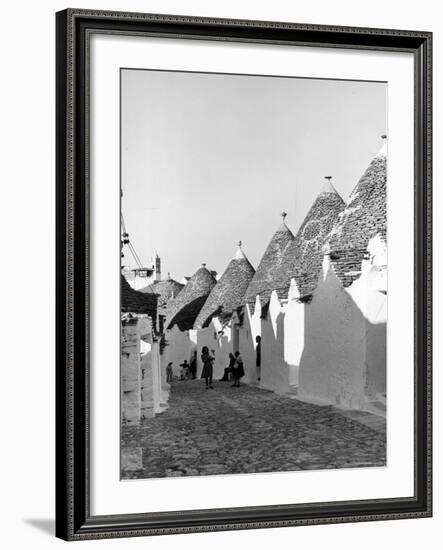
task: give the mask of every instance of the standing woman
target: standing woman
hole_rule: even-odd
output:
[[[234,383],[231,387],[240,387],[240,378],[244,377],[245,372],[244,371],[243,360],[241,356],[239,351],[235,351],[235,362],[233,366],[233,375]]]
[[[204,346],[202,349],[201,359],[203,364],[203,368],[201,378],[205,378],[206,385],[206,389],[213,389],[212,383],[213,371],[213,366],[212,364],[215,359],[215,357],[209,353],[209,350],[207,346]]]

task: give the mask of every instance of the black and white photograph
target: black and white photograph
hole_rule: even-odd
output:
[[[388,297],[387,279],[389,242],[386,204],[388,143],[386,82],[341,80],[122,68],[120,72],[121,292],[120,394],[121,430],[121,480],[192,476],[234,475],[353,468],[384,468],[387,463],[386,420],[390,405],[386,402]]]

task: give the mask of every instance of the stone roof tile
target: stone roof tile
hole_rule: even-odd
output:
[[[195,273],[173,301],[168,305],[168,312],[166,322],[166,328],[172,328],[176,323],[181,330],[188,330],[192,328],[197,317],[212,289],[216,285],[216,280],[210,271],[206,267],[204,263]]]
[[[278,288],[280,272],[284,255],[288,247],[295,237],[283,221],[273,236],[247,289],[245,296],[245,302],[249,304],[251,311],[254,311],[256,296],[259,295],[262,305],[266,304],[269,301],[272,290]]]
[[[216,315],[223,318],[229,318],[236,309],[241,306],[247,289],[254,275],[255,271],[241,249],[240,243],[237,251],[219,280],[210,293],[194,324],[194,328],[200,328],[208,325],[212,317]]]
[[[281,298],[287,297],[291,280],[295,278],[301,297],[311,294],[316,286],[322,263],[324,246],[331,230],[338,219],[339,213],[345,208],[345,203],[333,186],[328,177],[320,192],[306,216],[293,241],[287,249],[282,264],[277,292]]]
[[[335,272],[346,288],[361,274],[361,264],[367,253],[367,247],[370,239],[379,233],[381,239],[386,240],[386,192],[387,170],[387,148],[385,143],[379,152],[373,159],[351,194],[345,209],[340,216],[329,237],[327,246]]]
[[[149,315],[154,322],[156,321],[157,307],[157,294],[144,294],[135,290],[130,286],[125,277],[121,274],[121,313],[130,313],[145,314]]]

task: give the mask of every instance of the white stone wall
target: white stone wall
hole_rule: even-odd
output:
[[[121,396],[122,422],[129,424],[138,424],[140,420],[141,394],[140,348],[140,339],[138,329],[138,322],[136,319],[122,325],[121,334]]]
[[[210,351],[214,351],[215,360],[213,364],[213,376],[214,380],[222,378],[224,374],[224,369],[229,366],[229,353],[233,353],[238,350],[234,349],[233,331],[237,329],[232,327],[232,320],[227,326],[222,325],[218,318],[214,318],[208,327],[196,330],[197,338],[197,376],[200,378],[203,366],[201,359],[201,352],[203,347],[207,346]]]
[[[242,356],[244,364],[245,375],[241,382],[252,384],[257,384],[256,351],[255,352],[256,340],[255,342],[256,336],[261,336],[261,321],[260,317],[261,313],[261,308],[259,299],[257,297],[254,313],[252,315],[248,304],[246,305],[242,324],[239,328],[239,332],[238,336],[239,340],[239,350]]]
[[[154,416],[154,392],[151,349],[151,344],[148,344],[149,349],[140,357],[141,377],[141,418],[148,418]]]
[[[299,367],[304,347],[305,337],[305,304],[299,301],[300,295],[295,280],[292,278],[288,296],[288,300],[285,308],[284,325],[284,359],[287,364],[291,366],[289,376],[289,384],[293,387],[298,387],[299,381]]]
[[[180,364],[186,359],[189,363],[193,351],[196,347],[196,338],[195,331],[181,331],[176,325],[171,329],[166,331],[165,336],[167,344],[163,351],[161,358],[161,369],[163,376],[166,376],[166,366],[169,362],[173,363],[172,367],[174,376],[180,376]]]
[[[305,309],[305,342],[300,364],[299,381],[299,395],[304,398],[322,402],[336,404],[347,408],[364,409],[370,400],[386,390],[386,341],[387,295],[381,284],[386,280],[386,247],[379,241],[373,241],[368,248],[371,259],[363,261],[361,277],[345,290],[326,256],[323,267],[323,277],[314,293],[313,300]]]
[[[290,321],[294,320],[292,316],[285,324],[287,304],[281,303],[276,292],[274,290],[272,293],[266,318],[261,320],[261,379],[260,386],[266,389],[274,391],[277,393],[285,393],[291,390],[292,386],[298,382],[298,366],[288,362],[287,358],[295,356],[298,346],[295,342],[297,334],[291,334],[292,327]],[[292,346],[295,346],[295,352],[292,351]],[[285,334],[288,329],[288,335]]]
[[[375,236],[368,244],[369,259],[363,261],[361,276],[349,287],[348,291],[351,296],[367,321],[366,336],[366,374],[365,393],[366,401],[376,399],[377,394],[386,393],[386,335],[387,313],[387,249],[386,244],[379,236]]]
[[[134,316],[130,321],[122,323],[121,344],[121,387],[122,421],[127,424],[137,424],[144,418],[149,418],[165,409],[169,396],[169,385],[162,381],[162,377],[160,365],[159,346],[158,342],[152,340],[152,325],[150,319],[146,316]]]

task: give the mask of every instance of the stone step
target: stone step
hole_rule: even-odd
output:
[[[367,411],[379,416],[386,417],[386,403],[385,403],[378,401],[371,401],[366,404],[364,408]]]
[[[375,397],[376,397],[376,401],[378,401],[385,404],[386,406],[386,392],[382,392],[384,393],[377,393]]]
[[[284,393],[283,395],[286,397],[293,398],[297,398],[298,394],[298,384],[297,386],[293,385],[295,386],[290,386]]]

